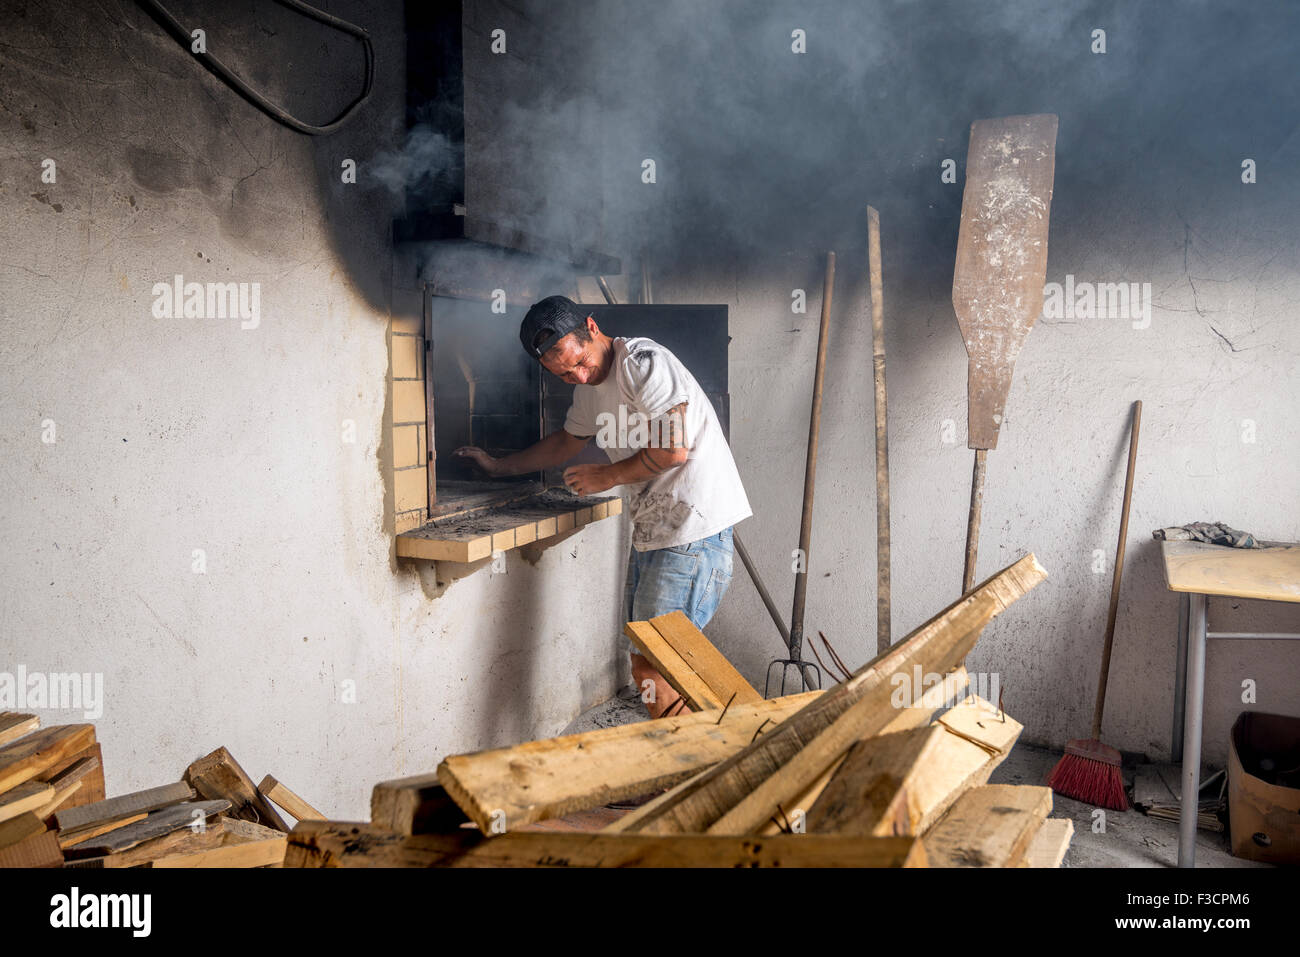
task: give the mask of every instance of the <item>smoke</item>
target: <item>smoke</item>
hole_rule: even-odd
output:
[[[420,124],[407,131],[403,142],[398,149],[379,151],[368,164],[368,175],[398,199],[429,197],[435,195],[442,184],[459,170],[461,162],[461,150],[444,134],[431,128],[428,124]]]
[[[901,0],[782,2],[775,0],[664,0],[651,4],[522,1],[469,3],[466,12],[466,201],[471,214],[631,261],[645,248],[656,261],[700,262],[715,256],[864,245],[866,204],[875,205],[893,232],[892,261],[951,272],[970,122],[981,117],[1050,111],[1060,116],[1054,220],[1083,221],[1159,191],[1167,200],[1234,187],[1233,165],[1242,156],[1295,151],[1296,84],[1287,40],[1300,24],[1300,9],[1291,6],[1263,14],[1193,2],[1170,7],[1112,2]],[[414,139],[385,167],[397,181],[442,158],[445,145],[431,134]],[[508,52],[491,54],[489,34],[504,29]],[[942,180],[944,162],[955,163],[955,180]]]

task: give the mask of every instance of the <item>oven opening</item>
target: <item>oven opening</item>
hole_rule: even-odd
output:
[[[428,383],[434,472],[430,518],[501,504],[532,495],[542,489],[543,475],[539,472],[505,478],[490,478],[468,459],[452,454],[462,446],[477,446],[497,458],[526,449],[542,437],[540,366],[525,353],[518,342],[517,331],[525,310],[516,306],[494,313],[491,303],[429,295],[426,310],[430,347],[428,353]]]

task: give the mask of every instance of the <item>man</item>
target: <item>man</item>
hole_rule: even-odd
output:
[[[701,629],[710,621],[733,575],[732,525],[753,514],[713,407],[692,375],[671,352],[648,338],[612,338],[602,333],[588,311],[563,296],[552,296],[532,305],[521,324],[520,338],[525,350],[553,374],[576,387],[564,427],[525,450],[498,459],[475,447],[462,447],[453,454],[470,459],[491,476],[508,476],[538,471],[571,460],[595,437],[610,463],[576,465],[564,470],[564,482],[577,495],[588,495],[627,485],[633,530],[624,599],[627,621],[645,620],[680,609]],[[628,642],[633,678],[652,718],[690,710],[649,661]]]

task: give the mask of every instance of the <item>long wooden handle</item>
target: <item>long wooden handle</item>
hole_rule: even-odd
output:
[[[815,478],[817,459],[821,408],[835,268],[835,253],[828,252],[822,300],[818,346],[809,431],[799,545],[803,571],[796,574],[789,643],[791,660],[801,660],[800,650],[802,645],[803,625],[812,524]]]
[[[1100,674],[1090,739],[1099,741],[1121,585],[1139,434],[1142,406],[1142,402],[1138,399],[1134,404],[1121,523],[1116,552]]]
[[[975,455],[972,475],[971,496],[968,521],[963,578],[962,594],[966,594],[974,588],[983,500],[987,453],[987,449],[975,449]]]
[[[869,263],[872,310],[873,364],[875,395],[876,498],[877,506],[877,654],[884,653],[891,645],[891,604],[890,583],[891,565],[890,542],[890,515],[885,348],[883,324],[883,286],[879,215],[875,208],[868,206]]]

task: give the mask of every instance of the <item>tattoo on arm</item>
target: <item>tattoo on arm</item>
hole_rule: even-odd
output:
[[[640,460],[653,474],[660,474],[666,470],[664,467],[658,466],[650,456],[648,449],[643,449],[637,454]]]

